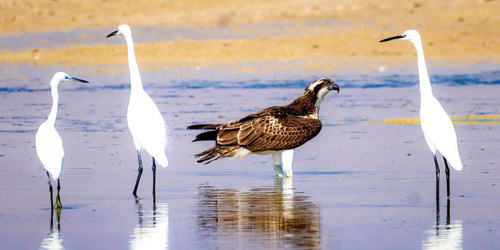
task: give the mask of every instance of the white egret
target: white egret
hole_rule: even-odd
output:
[[[58,86],[60,82],[69,81],[78,81],[88,83],[88,81],[69,76],[69,75],[63,72],[59,72],[54,74],[50,82],[52,98],[53,100],[51,111],[46,121],[40,125],[36,134],[36,148],[37,154],[42,164],[46,170],[46,173],[49,179],[48,181],[51,201],[51,208],[60,208],[62,207],[59,194],[60,190],[60,183],[59,179],[62,169],[64,153],[62,140],[55,127],[58,108],[58,101],[59,97],[58,92]],[[53,202],[53,194],[50,176],[57,182],[57,194],[55,204]]]
[[[153,174],[153,198],[155,195],[155,186],[156,162],[163,167],[168,167],[168,160],[166,154],[168,137],[166,124],[158,108],[149,95],[145,91],[141,79],[139,70],[136,59],[131,31],[130,27],[125,24],[121,24],[117,30],[107,35],[107,38],[119,34],[123,35],[127,44],[128,54],[129,68],[131,80],[131,93],[127,113],[127,122],[132,135],[135,147],[137,151],[139,167],[136,182],[133,193],[136,197],[137,190],[143,170],[141,155],[141,150],[143,149],[152,156],[153,160],[152,168]]]
[[[400,35],[381,40],[380,42],[385,42],[393,40],[406,40],[412,42],[416,49],[418,60],[418,69],[420,84],[421,101],[420,114],[421,127],[423,131],[426,141],[433,154],[436,171],[436,198],[439,199],[439,184],[440,172],[438,162],[436,156],[436,151],[439,151],[443,157],[445,165],[445,169],[447,184],[447,198],[450,199],[450,173],[448,161],[454,169],[458,171],[462,171],[462,164],[459,153],[456,134],[452,121],[444,109],[432,93],[431,85],[427,71],[420,34],[414,30],[409,30]]]

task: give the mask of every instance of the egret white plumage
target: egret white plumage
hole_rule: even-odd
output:
[[[168,160],[166,155],[168,138],[166,124],[158,108],[149,95],[145,91],[141,79],[140,74],[135,55],[134,46],[130,27],[125,24],[121,24],[117,30],[107,35],[107,38],[119,34],[124,36],[127,45],[128,53],[129,68],[131,80],[131,93],[127,113],[127,122],[137,151],[139,167],[136,182],[133,193],[136,197],[137,190],[143,170],[141,155],[141,150],[143,149],[152,156],[153,160],[152,168],[153,174],[153,197],[155,196],[156,162],[163,167],[168,167]]]
[[[59,194],[60,190],[60,183],[59,179],[62,169],[64,154],[62,139],[55,128],[55,124],[58,110],[58,101],[59,97],[58,92],[58,86],[60,82],[69,81],[78,81],[88,83],[88,81],[69,76],[69,75],[63,72],[56,72],[53,76],[50,82],[53,104],[49,115],[46,121],[40,125],[36,134],[36,148],[37,154],[42,164],[46,170],[46,173],[49,179],[48,181],[51,201],[51,208],[60,208],[62,207]],[[57,194],[55,204],[53,202],[53,193],[50,176],[57,182]]]
[[[380,42],[385,42],[393,40],[406,40],[412,42],[416,49],[418,58],[418,70],[419,74],[421,99],[420,115],[421,127],[427,143],[433,154],[436,171],[436,198],[439,199],[439,184],[440,172],[438,162],[436,156],[436,151],[442,154],[445,165],[445,169],[447,184],[447,198],[450,199],[450,172],[448,162],[456,171],[462,171],[462,164],[459,153],[456,134],[452,121],[437,99],[433,96],[430,82],[427,70],[420,34],[414,30],[409,30],[400,35],[381,40]]]

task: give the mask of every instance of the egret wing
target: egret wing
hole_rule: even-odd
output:
[[[167,135],[167,129],[166,124],[161,113],[152,99],[144,92],[142,96],[138,97],[131,97],[130,103],[128,109],[127,120],[129,128],[135,141],[151,155],[159,161],[164,158],[165,158],[168,140]]]
[[[422,104],[421,113],[421,123],[423,132],[426,137],[434,146],[451,164],[455,169],[460,170],[462,169],[462,165],[460,159],[456,134],[452,121],[440,103],[434,98],[426,103],[428,104]]]
[[[59,177],[62,170],[62,166],[64,154],[62,140],[60,136],[54,127],[47,124],[43,123],[39,128],[36,135],[36,148],[37,154],[45,169],[49,171],[55,180]]]

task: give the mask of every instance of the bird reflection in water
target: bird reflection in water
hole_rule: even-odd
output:
[[[46,237],[42,242],[40,246],[40,250],[41,249],[55,250],[64,249],[63,245],[63,241],[61,237],[61,230],[60,221],[61,209],[59,208],[54,208],[56,209],[51,209],[50,224],[50,228],[48,233]],[[53,221],[54,215],[54,210],[56,214],[57,226],[54,230],[54,225]]]
[[[152,209],[145,209],[139,198],[136,198],[136,207],[138,218],[138,224],[131,235],[130,245],[130,249],[168,249],[169,243],[168,239],[169,235],[169,218],[168,216],[169,208],[167,203],[159,204],[153,203]]]
[[[200,185],[199,194],[197,223],[200,236],[212,240],[204,241],[216,244],[213,248],[236,248],[240,246],[254,246],[264,249],[287,248],[321,248],[320,208],[318,204],[308,201],[309,197],[302,194],[297,194],[292,186],[292,178],[284,178],[276,177],[272,187],[253,188],[249,190],[223,189],[218,189],[208,185]]]
[[[441,225],[440,218],[440,212],[439,199],[436,199],[436,224],[432,230],[424,231],[423,236],[422,249],[463,249],[463,229],[462,220],[458,220],[450,221],[450,199],[447,199],[447,210],[446,221],[445,225]]]

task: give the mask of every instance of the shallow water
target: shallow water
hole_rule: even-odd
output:
[[[270,156],[252,156],[239,160],[221,159],[207,166],[194,164],[193,155],[209,147],[210,143],[190,143],[196,132],[184,129],[193,123],[230,121],[269,106],[287,104],[297,97],[315,76],[294,76],[297,80],[283,79],[271,80],[266,76],[246,81],[225,80],[221,75],[204,81],[179,77],[169,82],[157,74],[145,72],[142,77],[146,88],[163,113],[173,137],[168,154],[170,165],[157,171],[156,202],[151,195],[151,173],[147,166],[140,185],[138,199],[131,195],[138,167],[135,151],[126,123],[126,109],[130,90],[126,73],[114,75],[70,74],[89,80],[91,84],[65,83],[60,86],[60,108],[56,126],[63,139],[66,154],[61,181],[61,197],[63,208],[60,213],[51,215],[46,175],[36,155],[34,143],[36,128],[46,119],[51,103],[49,88],[50,70],[8,65],[17,68],[15,73],[3,73],[0,89],[3,104],[0,108],[0,133],[2,140],[0,155],[0,192],[2,203],[0,207],[0,242],[3,249],[63,248],[68,249],[142,249],[146,248],[175,249],[291,248],[296,249],[400,249],[431,248],[446,245],[456,249],[489,249],[498,247],[500,231],[498,213],[500,203],[498,157],[500,137],[499,125],[456,125],[464,168],[461,172],[451,170],[452,194],[450,206],[446,205],[444,176],[441,181],[441,204],[436,208],[434,164],[419,126],[364,122],[395,118],[418,118],[419,102],[418,78],[413,75],[330,75],[341,87],[340,94],[327,94],[319,115],[325,126],[318,137],[296,150],[293,179],[275,178]],[[450,115],[498,115],[500,72],[492,71],[478,74],[433,76],[434,92]],[[144,166],[151,165],[150,157],[143,155]]]

